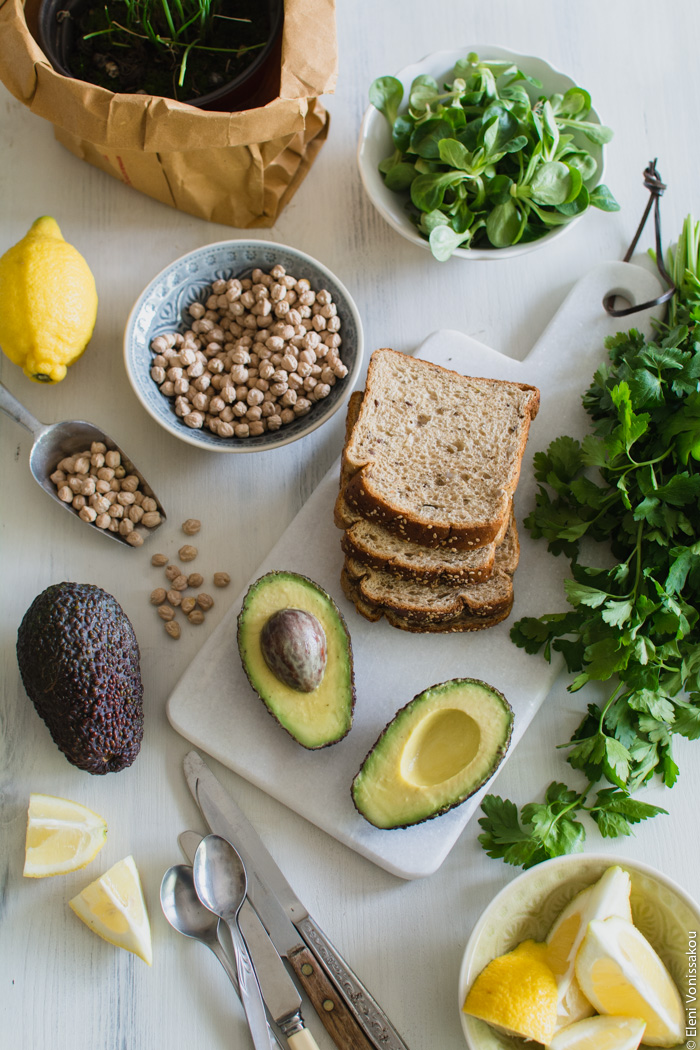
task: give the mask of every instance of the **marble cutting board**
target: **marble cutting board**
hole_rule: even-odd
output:
[[[541,390],[541,409],[532,426],[514,504],[520,530],[521,556],[514,582],[515,602],[510,619],[490,630],[466,634],[419,635],[397,630],[383,620],[370,624],[343,596],[339,579],[343,559],[332,513],[338,484],[339,462],[331,469],[249,582],[276,568],[307,574],[331,594],[346,618],[354,647],[357,701],[353,729],[341,743],[315,752],[306,751],[277,726],[251,688],[242,669],[236,645],[236,620],[247,585],[186,671],[169,698],[166,710],[171,724],[182,736],[368,859],[406,880],[429,875],[439,868],[487,791],[494,790],[494,780],[461,806],[440,817],[408,829],[386,831],[373,828],[353,808],[349,785],[368,750],[396,711],[427,686],[456,677],[476,677],[491,683],[507,697],[516,713],[510,755],[551,688],[562,664],[526,654],[509,640],[509,627],[518,617],[566,609],[562,583],[569,563],[547,553],[545,541],[533,541],[520,523],[534,503],[533,455],[561,433],[582,438],[589,429],[580,398],[605,355],[604,340],[608,335],[633,327],[649,331],[651,310],[620,319],[611,318],[602,307],[603,296],[615,290],[634,303],[649,301],[659,294],[659,283],[651,273],[631,264],[613,262],[600,264],[575,285],[525,360],[517,361],[453,329],[435,331],[417,348],[416,355],[465,374],[533,383]]]

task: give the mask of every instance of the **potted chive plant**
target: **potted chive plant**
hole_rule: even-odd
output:
[[[205,108],[228,110],[246,108],[261,88],[267,64],[280,66],[276,45],[280,36],[283,14],[283,0],[43,0],[39,13],[39,31],[43,49],[57,71],[117,93],[136,93],[170,98]]]
[[[329,117],[318,96],[334,91],[337,75],[337,50],[334,5],[326,0],[0,0],[0,81],[28,110],[52,123],[56,138],[74,154],[130,187],[165,204],[212,222],[244,228],[271,226],[308,173],[328,133]],[[241,17],[243,2],[268,13],[272,33],[260,48],[261,37],[243,42],[227,35]],[[141,79],[121,82],[120,65],[129,63],[141,49],[148,55]],[[96,69],[74,71],[72,62],[84,46],[105,81],[95,83]],[[77,22],[92,5],[108,12],[106,23],[82,27]],[[169,89],[148,79],[151,65],[163,65]],[[51,57],[46,39],[53,33],[65,53]],[[41,33],[40,22],[51,8],[55,14],[49,30]],[[263,78],[256,85],[246,78],[253,72]],[[140,13],[140,24],[128,15]],[[238,58],[251,64],[243,70]],[[56,20],[56,10],[68,12]]]

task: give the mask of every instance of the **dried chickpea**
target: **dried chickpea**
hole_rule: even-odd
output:
[[[151,556],[151,564],[158,567],[164,566],[168,564],[168,559],[166,555],[159,553],[157,553]]]
[[[229,574],[225,572],[220,571],[214,573],[213,578],[213,582],[215,586],[220,587],[227,587],[230,583],[230,578]]]
[[[194,560],[197,556],[198,552],[197,548],[189,544],[186,544],[179,548],[178,554],[181,561],[186,562]]]
[[[195,607],[196,603],[196,599],[191,596],[182,599],[181,604],[181,609],[184,614],[188,616],[191,611],[192,612]]]
[[[165,575],[167,579],[171,581],[171,582],[181,575],[180,567],[172,564],[166,566]]]
[[[158,615],[164,620],[168,621],[173,620],[176,614],[174,608],[167,604],[163,604],[158,607]]]
[[[180,605],[182,601],[182,596],[179,591],[174,589],[169,589],[166,596],[168,603],[174,607],[176,607]]]
[[[137,547],[143,545],[144,541],[143,536],[136,530],[134,530],[125,537],[126,541],[129,545]]]
[[[161,587],[155,589],[151,592],[150,599],[151,604],[156,605],[161,605],[165,602],[166,598],[166,593],[165,589]]]
[[[172,589],[178,591],[182,591],[186,589],[188,585],[186,576],[180,573],[176,578],[172,580]]]
[[[157,511],[149,511],[144,513],[142,520],[142,524],[148,528],[154,527],[160,524],[162,519],[160,513]]]
[[[165,623],[165,630],[169,636],[175,639],[179,639],[181,632],[180,625],[176,621],[172,620]]]
[[[259,425],[262,418],[276,417],[269,429],[276,429],[311,409],[314,398],[294,411],[285,411],[295,403],[291,396],[279,404],[289,389],[300,390],[305,378],[321,376],[317,360],[323,360],[329,348],[340,346],[340,320],[328,289],[313,290],[308,279],[299,280],[273,266],[269,274],[258,268],[252,279],[213,282],[201,301],[189,305],[191,328],[185,332],[168,334],[152,342],[151,374],[165,397],[177,396],[175,411],[185,425],[196,429],[205,428],[222,438],[246,437],[264,432],[268,427]],[[330,385],[345,375],[338,357],[338,368],[327,362],[334,379],[323,380]],[[251,414],[244,420],[247,410],[265,402],[274,410]],[[209,388],[215,397],[209,401],[199,396]],[[284,369],[284,379],[273,374]],[[144,506],[146,513],[157,508]]]
[[[190,573],[187,578],[188,586],[196,588],[201,586],[203,582],[203,576],[198,573]]]
[[[194,608],[188,615],[188,621],[193,624],[199,624],[203,623],[205,618],[204,613],[201,609]]]
[[[197,604],[202,610],[207,611],[213,607],[214,603],[214,599],[208,594],[203,592],[197,595],[196,602]]]

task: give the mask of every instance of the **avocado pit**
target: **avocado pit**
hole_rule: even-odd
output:
[[[268,667],[277,678],[292,689],[309,694],[318,687],[324,675],[327,659],[327,646],[325,633],[319,621],[313,614],[298,608],[284,608],[273,613],[265,623],[261,631],[260,646],[263,657]]]

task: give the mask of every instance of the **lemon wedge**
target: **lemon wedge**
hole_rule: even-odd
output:
[[[557,987],[555,978],[545,960],[546,946],[530,940],[521,943],[514,950],[491,961],[477,977],[468,994],[463,1008],[464,1012],[485,1022],[505,1034],[548,1044],[554,1034],[557,1014]]]
[[[683,1003],[674,982],[660,958],[641,932],[629,922],[619,917],[611,917],[605,920],[592,921],[581,944],[576,960],[576,976],[583,992],[600,1014],[638,1017],[647,1021],[644,1036],[645,1046],[673,1047],[683,1039],[685,1021]]]
[[[611,916],[619,916],[631,923],[630,894],[631,885],[629,874],[617,865],[607,869],[597,882],[578,893],[557,918],[546,939],[547,949],[546,960],[556,977],[558,993],[557,1018],[557,1029],[573,1023],[594,1013],[593,1007],[581,990],[575,974],[575,964],[576,954],[583,939],[590,921],[606,919]]]
[[[106,841],[107,825],[100,815],[77,802],[45,794],[31,793],[29,802],[25,846],[25,860],[23,872],[24,877],[38,878],[71,872],[84,867],[93,860]]]
[[[615,1016],[594,1016],[582,1020],[565,1027],[556,1033],[547,1050],[637,1050],[645,1031],[645,1021],[639,1018]]]
[[[150,966],[152,962],[152,952],[150,926],[139,875],[132,856],[128,856],[116,864],[69,902],[69,906],[86,925],[106,941],[136,954]]]

